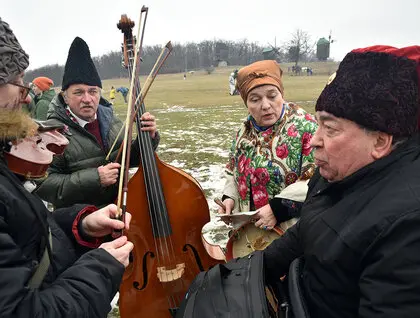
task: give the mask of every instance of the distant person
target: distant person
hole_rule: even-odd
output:
[[[312,76],[313,73],[312,68],[308,67],[307,66],[306,73],[307,71],[307,76]]]
[[[187,74],[186,76],[186,72],[185,74],[184,72],[183,79],[186,80]]]
[[[127,97],[129,90],[127,87],[120,87],[116,89],[116,93],[117,92],[121,93],[124,99],[124,102],[127,103]]]
[[[297,105],[285,101],[282,79],[283,72],[277,62],[273,60],[264,60],[248,65],[239,71],[237,77],[237,87],[249,114],[246,120],[239,128],[233,141],[227,165],[225,169],[226,179],[222,200],[227,210],[220,208],[218,212],[228,214],[247,211],[258,211],[255,225],[263,229],[271,229],[278,224],[300,216],[298,209],[292,210],[282,204],[282,199],[276,197],[283,189],[299,180],[306,180],[311,177],[315,169],[313,152],[310,146],[310,141],[317,128],[314,118]]]
[[[116,88],[115,90],[114,86],[112,86],[109,94],[110,99],[110,103],[113,104],[114,104],[115,97],[116,93]]]
[[[111,163],[106,162],[106,157],[122,126],[121,120],[115,115],[110,103],[101,97],[102,84],[92,59],[86,42],[77,36],[71,45],[65,66],[62,84],[62,92],[55,97],[51,103],[48,118],[56,120],[66,125],[67,129],[63,133],[69,141],[63,155],[54,159],[48,170],[48,177],[38,186],[37,193],[43,200],[51,203],[56,207],[66,207],[76,203],[89,203],[100,207],[115,201],[118,191],[118,178],[120,171],[120,164],[114,162],[123,139],[121,134],[110,157]],[[159,140],[154,116],[147,112],[141,116],[142,131],[149,131],[152,140],[152,144],[156,150]],[[140,155],[137,141],[133,141],[130,164],[137,167],[140,159]]]
[[[239,93],[237,89],[236,88],[236,79],[238,74],[238,70],[236,69],[230,74],[229,79],[230,96],[231,95],[238,95]]]
[[[47,120],[47,113],[49,108],[49,104],[56,94],[54,89],[52,87],[54,84],[50,78],[46,77],[36,77],[32,82],[32,89],[35,95],[35,106],[31,112],[33,118],[39,120]]]

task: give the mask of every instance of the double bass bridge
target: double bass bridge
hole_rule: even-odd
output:
[[[177,264],[175,268],[173,269],[168,269],[165,267],[158,267],[157,270],[157,276],[160,282],[164,283],[174,281],[181,278],[183,275],[185,271],[185,263],[180,263],[182,264]]]

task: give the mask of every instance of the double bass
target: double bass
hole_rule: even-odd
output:
[[[136,122],[137,137],[141,151],[141,162],[137,171],[128,182],[128,195],[126,201],[126,208],[132,215],[130,229],[126,234],[129,240],[135,243],[129,265],[126,269],[120,288],[120,297],[119,304],[121,317],[148,317],[153,318],[174,317],[177,309],[182,301],[189,286],[198,273],[208,269],[219,262],[211,258],[206,251],[202,242],[202,227],[210,220],[208,204],[202,189],[196,180],[183,171],[161,161],[152,149],[151,138],[149,132],[142,132],[139,117],[145,110],[145,105],[136,105],[140,109]],[[126,65],[131,76],[135,76],[133,72],[133,55],[134,41],[132,32],[133,22],[123,16],[118,25],[124,35],[124,52]],[[140,83],[136,81],[135,92],[140,93]]]

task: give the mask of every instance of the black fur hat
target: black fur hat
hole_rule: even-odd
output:
[[[72,43],[69,51],[67,60],[65,66],[62,84],[62,91],[66,90],[70,85],[75,84],[84,84],[92,86],[97,86],[102,88],[102,84],[98,73],[91,57],[89,48],[85,41],[79,37],[76,37]]]
[[[399,49],[387,46],[374,46],[366,48],[354,50],[346,55],[340,64],[336,74],[331,77],[329,82],[322,92],[316,103],[316,111],[325,111],[339,117],[348,119],[370,130],[386,132],[396,137],[410,136],[418,130],[420,66],[420,46],[413,46]]]

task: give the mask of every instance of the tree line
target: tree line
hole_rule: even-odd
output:
[[[172,52],[159,73],[177,73],[210,68],[218,65],[220,61],[224,61],[229,65],[246,65],[265,58],[275,59],[281,62],[295,62],[297,65],[300,60],[309,61],[315,59],[313,47],[309,35],[305,32],[301,30],[297,30],[292,36],[293,39],[279,47],[268,46],[269,54],[262,53],[265,48],[267,52],[267,46],[264,47],[255,42],[250,42],[245,39],[237,41],[215,40],[211,41],[207,40],[196,43],[174,44]],[[122,66],[122,53],[119,51],[113,51],[98,57],[94,57],[93,60],[96,66],[101,79],[119,78],[128,77],[128,71]],[[53,64],[55,65],[48,65],[26,72],[25,79],[29,81],[38,76],[45,76],[51,78],[54,82],[56,86],[60,86],[64,70],[64,65]],[[149,74],[161,51],[162,47],[157,45],[143,47],[142,57],[142,61],[140,72],[143,75]]]

